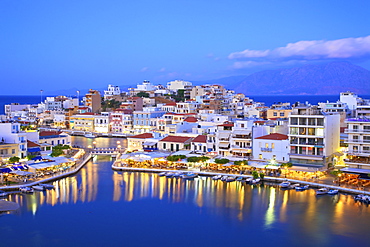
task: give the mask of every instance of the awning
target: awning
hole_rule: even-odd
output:
[[[30,147],[32,148],[27,148],[27,151],[32,153],[33,152],[40,152],[41,151],[40,147]]]
[[[264,168],[268,165],[267,164],[263,162],[259,163],[261,162],[248,162],[248,165],[256,168]]]
[[[22,171],[14,171],[10,173],[18,175],[20,176],[24,176],[34,174],[32,172]]]
[[[32,160],[40,160],[44,159],[40,156],[35,156],[37,157],[32,158]]]
[[[53,157],[54,161],[61,164],[62,163],[68,163],[72,161],[65,157],[54,157],[54,159]]]
[[[232,135],[249,135],[250,132],[243,130],[239,130],[231,132],[234,134]]]
[[[230,133],[219,133],[219,139],[228,139],[230,135]]]
[[[370,174],[370,169],[366,169],[350,168],[344,168],[340,170],[344,172],[359,173]]]
[[[0,168],[0,173],[10,173],[12,170],[9,168]]]
[[[31,168],[38,169],[42,169],[46,168],[61,165],[55,162],[47,162],[45,163],[39,163],[29,164],[30,169]]]
[[[220,142],[219,147],[224,148],[228,148],[229,147],[229,143],[221,143]]]
[[[156,142],[145,142],[141,145],[145,146],[143,145],[148,146],[154,146],[158,143]]]

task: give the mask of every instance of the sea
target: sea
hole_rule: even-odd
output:
[[[317,246],[368,246],[370,239],[370,209],[369,205],[355,201],[352,195],[344,194],[316,196],[313,189],[298,192],[294,190],[282,190],[277,184],[264,182],[255,186],[235,181],[231,182],[215,181],[208,177],[199,177],[192,180],[161,177],[155,173],[114,171],[111,167],[114,159],[109,156],[96,156],[75,175],[53,182],[55,189],[31,194],[12,194],[4,199],[19,203],[20,207],[16,212],[0,215],[0,229],[1,235],[0,246],[125,246],[221,246],[300,246],[304,247]],[[95,138],[97,148],[115,145],[118,141],[125,145],[122,138]],[[73,144],[87,147],[93,140],[82,137],[72,137]]]
[[[266,106],[270,106],[273,104],[281,102],[283,103],[288,102],[292,104],[299,102],[303,103],[307,102],[313,105],[317,104],[319,102],[337,102],[339,99],[339,95],[257,95],[253,96],[246,96],[257,102],[264,102]],[[7,104],[15,103],[24,104],[35,104],[39,103],[49,96],[29,96],[31,95],[23,96],[17,95],[13,96],[5,95],[0,95],[0,114],[4,114],[5,108],[3,107]],[[358,95],[361,97],[366,99],[370,99],[370,95]]]

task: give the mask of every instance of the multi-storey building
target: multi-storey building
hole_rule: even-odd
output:
[[[348,126],[345,131],[348,135],[348,139],[344,141],[348,146],[347,156],[344,162],[349,167],[342,170],[345,170],[355,172],[366,173],[366,174],[370,173],[370,119],[366,118],[350,118],[346,120]]]
[[[121,93],[119,86],[116,86],[109,84],[107,90],[104,90],[104,100],[108,100],[113,98],[114,96],[122,94]]]
[[[101,96],[99,91],[90,89],[87,94],[86,94],[84,99],[85,101],[85,105],[91,109],[91,112],[96,113],[98,113],[101,109]]]
[[[109,131],[113,133],[132,134],[133,132],[133,122],[132,118],[133,114],[131,109],[117,109],[110,113],[109,121],[110,127]]]
[[[93,132],[94,130],[95,116],[97,115],[94,113],[83,113],[71,116],[70,115],[69,122],[70,129],[74,130],[81,131]]]
[[[0,141],[3,145],[0,149],[3,149],[3,155],[12,157],[13,156],[17,156],[21,158],[23,158],[27,156],[27,137],[26,132],[22,131],[21,131],[19,123],[0,123]],[[7,151],[4,150],[9,150]]]
[[[277,133],[272,133],[267,135],[261,136],[253,139],[253,155],[254,159],[256,159],[268,161],[285,162],[289,161],[289,141],[288,136],[283,134]]]
[[[340,136],[340,118],[339,114],[335,114],[329,115],[324,113],[316,107],[302,105],[294,108],[289,118],[289,132],[290,154],[289,152],[290,162],[297,166],[312,167],[310,168],[322,170],[327,168],[330,163],[333,164],[335,153],[339,152]]]

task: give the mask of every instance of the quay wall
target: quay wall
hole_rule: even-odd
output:
[[[366,191],[347,188],[342,187],[338,186],[324,184],[311,182],[292,179],[266,176],[263,179],[263,181],[273,182],[276,183],[280,183],[284,181],[288,181],[293,184],[298,183],[302,185],[308,185],[312,188],[321,188],[336,189],[343,193],[355,194],[359,194],[370,195],[370,192]],[[194,172],[189,170],[181,170],[159,169],[137,168],[129,167],[125,167],[117,166],[113,164],[111,169],[121,171],[142,172],[158,173],[165,172]],[[251,179],[252,175],[244,175],[224,173],[212,172],[197,171],[196,173],[202,176],[213,176],[217,175],[234,176],[242,177]]]

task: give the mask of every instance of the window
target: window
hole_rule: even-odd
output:
[[[163,143],[163,149],[166,149],[166,143]]]
[[[277,116],[277,112],[273,112],[273,116]]]
[[[290,134],[295,135],[299,134],[298,133],[298,128],[296,127],[291,127],[290,130]]]
[[[291,125],[298,125],[298,118],[294,117],[293,116],[290,120]]]
[[[265,143],[265,148],[268,148],[269,146],[269,144],[267,143]]]
[[[285,115],[285,113],[284,112],[280,112],[280,117],[286,116]]]
[[[317,126],[324,126],[324,119],[320,118],[318,119],[317,120]]]
[[[272,150],[273,149],[275,148],[275,144],[273,142],[271,145]]]
[[[306,125],[306,120],[308,119],[304,118],[300,118],[299,120],[299,124],[302,125]]]
[[[12,149],[12,154],[15,154],[15,149]]]

